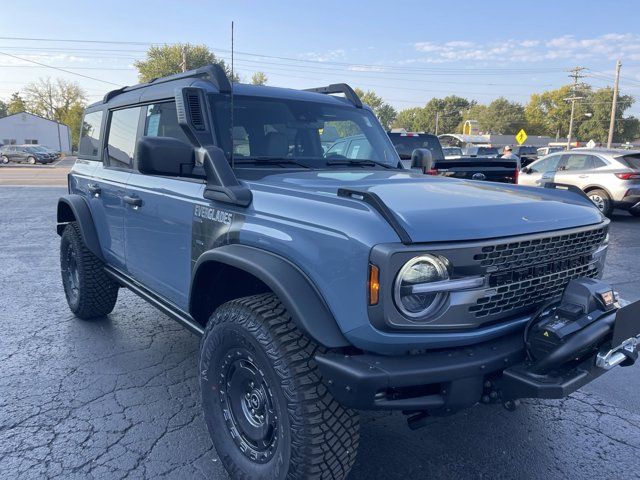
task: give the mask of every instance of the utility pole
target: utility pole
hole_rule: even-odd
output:
[[[617,104],[619,84],[619,80],[621,67],[621,62],[619,58],[616,63],[616,71],[612,103],[610,122],[609,129],[607,144],[607,148],[611,148],[612,143],[615,124],[615,119]]]
[[[436,111],[435,126],[435,133],[436,137],[438,135],[439,117],[439,111]]]
[[[181,66],[182,72],[186,72],[187,70],[187,56],[186,45],[182,45],[181,52],[182,57]]]
[[[585,97],[577,97],[577,91],[579,86],[578,79],[585,77],[581,72],[585,70],[585,67],[574,67],[570,72],[569,78],[573,78],[573,84],[571,88],[572,93],[571,97],[565,98],[564,101],[571,101],[571,107],[570,122],[568,134],[567,139],[567,150],[571,149],[571,143],[573,128],[575,108],[575,104],[576,100],[579,100]]]

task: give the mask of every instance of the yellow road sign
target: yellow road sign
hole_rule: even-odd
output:
[[[527,137],[527,135],[523,128],[517,134],[515,137],[515,138],[519,145],[521,145],[526,141]]]

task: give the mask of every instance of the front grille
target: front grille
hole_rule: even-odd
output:
[[[474,259],[480,261],[480,265],[487,268],[487,272],[503,271],[535,264],[543,264],[558,260],[590,253],[596,249],[603,241],[607,233],[607,226],[602,228],[549,237],[509,243],[504,243],[483,247],[481,253],[475,255]]]
[[[526,307],[532,308],[541,303],[560,296],[568,282],[572,279],[583,277],[596,278],[600,272],[595,264],[590,263],[556,273],[501,286],[495,289],[495,294],[478,299],[477,303],[468,309],[478,318],[504,313],[509,311]]]
[[[592,260],[592,254],[603,242],[607,233],[607,226],[595,229],[521,241],[486,246],[473,257],[489,273],[489,284],[492,288],[486,296],[479,298],[475,304],[469,307],[469,311],[478,318],[509,313],[511,311],[528,309],[532,311],[542,303],[560,296],[568,282],[572,279],[582,277],[596,278],[599,274],[598,267]]]

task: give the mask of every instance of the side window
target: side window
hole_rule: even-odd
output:
[[[348,142],[344,141],[334,143],[327,151],[325,156],[329,157],[332,155],[343,155],[345,154],[345,150]]]
[[[561,157],[560,155],[555,155],[540,161],[536,162],[529,167],[533,173],[542,173],[550,171],[555,171],[557,167]]]
[[[175,102],[166,102],[162,103],[149,105],[147,109],[143,136],[162,137],[167,137],[174,138],[186,143],[190,143],[187,137],[182,129],[179,125],[177,119],[177,114]]]
[[[565,162],[564,171],[570,171],[585,170],[590,168],[593,163],[591,160],[593,156],[585,154],[570,154]]]
[[[591,163],[589,168],[593,168],[594,169],[603,167],[607,166],[607,163],[603,160],[602,159],[592,155],[590,156],[591,160]]]
[[[117,110],[112,112],[109,126],[109,131],[107,136],[108,142],[108,165],[113,167],[126,168],[131,168],[134,154],[137,135],[138,123],[141,107],[136,107]]]
[[[346,156],[350,159],[370,159],[372,150],[372,148],[370,144],[366,138],[362,138],[358,139],[354,139],[350,145]]]
[[[86,113],[83,119],[81,129],[81,134],[79,142],[79,149],[78,154],[82,157],[87,157],[95,159],[99,159],[100,155],[100,137],[103,115],[103,111],[95,111],[97,112]]]

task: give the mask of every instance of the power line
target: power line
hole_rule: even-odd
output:
[[[10,57],[20,60],[32,63],[66,73],[74,75],[88,79],[105,83],[113,85],[118,86],[118,84],[104,80],[82,74],[68,70],[48,65],[32,60],[30,60],[20,57],[4,52],[0,51],[0,55],[4,55]]]

